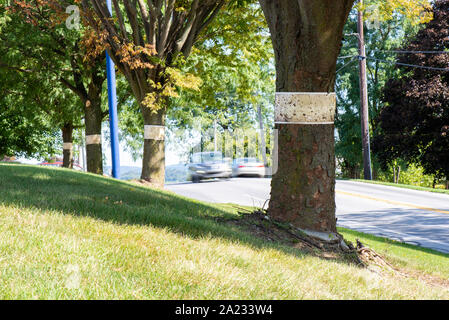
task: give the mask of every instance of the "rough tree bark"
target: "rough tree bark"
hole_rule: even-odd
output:
[[[162,187],[164,185],[165,177],[165,141],[163,137],[145,136],[144,143],[143,163],[141,175],[141,179],[148,181],[156,186]],[[156,113],[150,112],[152,111],[143,106],[141,108],[144,120],[144,126],[156,126],[162,128],[165,126],[165,110],[160,110]]]
[[[341,48],[342,32],[354,0],[260,0],[270,29],[275,54],[277,77],[276,86],[277,92],[334,92],[336,61]],[[272,178],[269,212],[274,218],[291,223],[301,229],[324,232],[336,232],[335,201],[335,166],[334,143],[334,124],[276,124],[279,134],[278,172]]]
[[[103,165],[101,135],[101,126],[103,118],[103,114],[101,108],[101,97],[98,101],[99,96],[95,99],[87,99],[85,102],[84,115],[85,113],[85,125],[86,147],[86,153],[87,171],[91,173],[99,174],[103,174]]]
[[[83,100],[84,104],[85,122],[86,148],[86,159],[88,172],[103,175],[103,160],[101,134],[101,124],[107,113],[102,111],[101,103],[102,99],[102,86],[106,78],[104,73],[98,73],[93,72],[90,77],[90,81],[85,92],[85,97]],[[98,137],[90,140],[89,137]],[[102,57],[99,61],[103,61]]]
[[[63,167],[72,169],[74,161],[73,156],[73,128],[74,130],[73,124],[69,123],[67,123],[62,127],[63,149]]]
[[[83,83],[79,80],[75,86],[63,79],[60,79],[62,83],[77,94],[78,94],[83,105],[85,127],[86,145],[86,153],[87,171],[96,174],[103,174],[102,150],[101,135],[101,124],[107,113],[102,111],[101,105],[102,89],[102,85],[104,81],[104,76],[92,75],[92,78],[87,90],[85,88]],[[74,79],[78,79],[77,75]]]

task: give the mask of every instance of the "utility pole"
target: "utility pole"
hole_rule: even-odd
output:
[[[366,55],[364,36],[364,30],[363,11],[361,7],[358,13],[358,40],[359,46],[360,86],[360,113],[361,119],[362,141],[363,154],[364,174],[364,180],[372,180],[371,156],[370,151],[370,142],[369,121],[368,100]],[[360,0],[360,4],[363,5],[363,0]]]
[[[118,134],[118,123],[117,108],[116,85],[116,81],[115,66],[111,58],[107,52],[106,53],[107,74],[108,92],[109,112],[110,126],[110,130],[112,170],[112,176],[117,179],[119,178],[120,174],[119,143]],[[112,5],[111,0],[106,0],[107,6],[112,18]]]

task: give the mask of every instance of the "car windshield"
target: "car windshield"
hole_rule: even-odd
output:
[[[204,152],[202,153],[197,153],[192,155],[192,162],[195,163],[206,163],[221,162],[223,161],[223,157],[222,153],[218,152]]]

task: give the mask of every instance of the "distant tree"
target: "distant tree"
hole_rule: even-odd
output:
[[[382,109],[378,119],[380,134],[373,140],[373,150],[385,168],[395,160],[401,158],[409,162],[422,165],[426,174],[433,174],[440,178],[449,176],[449,53],[403,53],[398,56],[397,62],[403,64],[424,66],[434,68],[433,70],[402,65],[397,66],[406,74],[401,78],[392,78],[386,84],[382,95],[387,107]],[[414,39],[404,46],[403,51],[449,51],[449,0],[439,0],[434,2],[434,19],[423,28]]]
[[[418,15],[404,13],[407,5],[410,12],[414,12],[420,8],[418,2],[402,2],[402,9],[397,1],[394,14],[386,14],[384,10],[391,11],[382,7],[387,2],[378,0],[365,1],[365,37],[367,52],[367,70],[369,114],[371,133],[372,138],[377,134],[377,117],[383,105],[381,99],[382,91],[388,79],[400,75],[401,71],[396,68],[394,64],[382,62],[395,57],[389,50],[394,50],[403,43],[405,39],[410,39],[417,33],[422,23],[430,22],[432,14],[426,11]],[[351,178],[359,178],[363,167],[360,112],[359,67],[357,63],[358,49],[358,38],[349,34],[357,33],[357,21],[358,9],[356,5],[351,12],[344,31],[343,46],[339,56],[346,58],[338,60],[336,85],[337,101],[337,114],[335,123],[338,134],[336,140],[336,155],[338,163],[344,177]],[[379,171],[379,165],[377,159],[373,155],[373,174],[375,180]],[[427,1],[422,1],[424,9]]]
[[[22,20],[15,14],[9,11],[4,7],[0,7],[0,39],[7,39],[0,48],[0,90],[2,94],[0,98],[0,114],[2,131],[0,141],[1,146],[0,154],[10,154],[31,157],[48,158],[56,153],[56,147],[63,149],[63,163],[65,167],[73,167],[73,148],[61,148],[61,137],[66,146],[72,142],[73,129],[81,124],[81,113],[74,94],[69,90],[62,86],[54,75],[54,71],[46,73],[46,68],[29,58],[28,54],[38,53],[45,54],[43,48],[29,49],[26,55],[22,54],[22,50],[32,43],[37,44],[36,38],[45,37],[41,32]],[[52,66],[56,66],[58,62],[54,62]]]
[[[257,0],[251,0],[248,6],[240,7],[232,7],[221,12],[208,27],[194,46],[188,60],[181,67],[181,72],[185,74],[189,73],[202,80],[198,90],[185,90],[178,88],[177,96],[169,98],[166,118],[167,136],[168,143],[175,143],[172,138],[176,136],[188,138],[185,134],[195,127],[193,131],[197,130],[200,124],[203,131],[212,131],[215,121],[219,132],[230,136],[235,129],[253,128],[257,122],[256,117],[257,106],[262,106],[262,117],[266,128],[272,128],[272,105],[274,90],[274,82],[273,51],[265,19]],[[142,155],[143,144],[144,138],[142,128],[144,124],[138,109],[138,103],[130,100],[123,107],[120,119],[120,124],[122,133],[121,138],[126,141],[126,147],[139,159]]]
[[[11,142],[5,143],[4,147],[10,149],[13,154],[20,153],[27,156],[49,157],[48,150],[53,150],[57,145],[61,147],[61,137],[63,144],[63,167],[72,168],[74,163],[73,136],[74,129],[81,127],[81,111],[74,95],[71,91],[63,87],[54,86],[54,80],[45,73],[41,73],[32,69],[25,69],[23,60],[14,55],[11,57],[4,53],[0,61],[9,61],[8,67],[0,66],[0,87],[4,94],[0,98],[0,108],[2,108],[5,119],[5,127],[14,126],[18,119],[22,119],[18,128],[12,128],[10,137],[15,136],[14,132],[22,125],[22,133],[26,129],[27,135],[37,137],[44,135],[46,142],[32,146],[29,150],[35,151],[23,153],[23,148]],[[55,139],[53,132],[59,129],[61,134],[59,139]],[[22,141],[29,141],[26,135],[16,137]],[[15,63],[21,67],[9,67]]]
[[[177,89],[182,88],[196,90],[201,83],[197,77],[183,73],[180,69],[190,55],[195,44],[200,38],[202,33],[216,17],[226,5],[231,3],[240,4],[246,0],[188,0],[184,1],[166,0],[125,0],[121,2],[113,0],[113,11],[114,19],[111,19],[104,0],[82,0],[84,15],[91,25],[96,31],[98,38],[103,39],[109,53],[119,69],[126,78],[139,105],[144,124],[149,131],[144,142],[144,147],[141,178],[160,186],[164,185],[165,157],[165,144],[163,139],[166,116],[169,98],[177,95]]]
[[[69,16],[66,12],[68,6],[76,4],[76,0],[61,1],[45,0],[10,0],[7,6],[9,21],[4,23],[0,33],[0,39],[2,43],[0,60],[5,64],[14,64],[19,61],[26,64],[35,73],[39,73],[43,81],[50,82],[54,89],[51,93],[55,99],[55,90],[60,92],[69,89],[79,100],[73,102],[83,115],[85,127],[86,137],[96,137],[101,136],[101,128],[102,122],[109,113],[102,109],[103,94],[103,84],[106,80],[104,47],[100,47],[98,42],[89,28],[84,27],[80,23],[78,27],[68,28],[66,22]],[[103,171],[102,143],[97,139],[89,139],[91,143],[86,143],[87,171],[101,175]],[[66,124],[64,138],[71,141],[71,124]],[[25,91],[40,91],[39,87],[26,82]],[[51,103],[57,100],[50,97],[44,97],[50,102],[47,108],[53,110],[56,105]],[[74,109],[74,105],[66,105],[62,103],[58,108],[64,107],[68,110]],[[11,62],[6,62],[6,54]],[[94,54],[97,50],[102,54]],[[29,77],[23,79],[28,81]]]
[[[13,103],[16,101],[23,101],[14,95],[3,91],[4,96],[0,100],[0,161],[5,156],[48,158],[56,153],[56,148],[60,137],[58,128],[53,127],[43,113],[29,113],[26,109],[30,106]]]

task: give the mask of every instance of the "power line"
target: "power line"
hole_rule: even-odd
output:
[[[409,64],[392,61],[385,60],[367,56],[368,57],[358,56],[343,56],[337,58],[341,60],[351,58],[351,60],[342,67],[336,71],[338,73],[354,62],[356,58],[361,59],[367,59],[374,60],[380,62],[399,65],[404,66],[429,70],[440,71],[448,72],[449,68],[442,68],[425,66]],[[413,53],[434,54],[449,54],[449,52],[443,51],[398,51],[378,50],[370,50],[373,51],[382,52],[405,53]]]
[[[335,72],[338,73],[342,70],[344,69],[356,60],[359,56],[353,56],[351,60]]]
[[[415,65],[402,63],[393,61],[389,61],[375,58],[371,57],[364,57],[367,59],[373,60],[381,62],[393,64],[410,67],[417,68],[425,69],[429,70],[440,71],[449,72],[449,68],[441,68],[425,66]]]
[[[342,56],[337,58],[337,59],[342,60],[346,59],[351,58],[357,57],[357,55],[350,55],[348,56]]]
[[[384,52],[389,53],[408,54],[449,54],[449,51],[415,51],[397,50],[387,50],[373,49],[368,51],[375,52]]]

